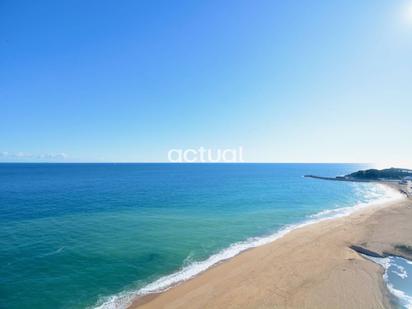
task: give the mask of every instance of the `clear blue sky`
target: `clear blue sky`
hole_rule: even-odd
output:
[[[404,0],[278,1],[101,1],[32,1],[0,0],[0,161],[166,161],[169,148],[225,148],[243,146],[246,161],[271,162],[383,162],[394,165],[412,165],[412,2]]]

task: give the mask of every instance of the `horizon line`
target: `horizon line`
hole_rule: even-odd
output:
[[[96,161],[62,162],[63,161],[55,162],[50,162],[46,161],[42,162],[30,161],[0,161],[0,164],[177,164],[175,165],[182,164],[371,164],[375,164],[377,163],[365,162],[285,162],[265,161],[235,162],[178,162],[156,161],[124,161],[126,162],[118,161],[112,161],[102,162]]]

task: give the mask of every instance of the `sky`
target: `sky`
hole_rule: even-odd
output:
[[[38,1],[0,0],[0,162],[166,162],[169,149],[207,148],[218,149],[242,147],[244,160],[250,162],[369,162],[387,166],[412,167],[412,1],[403,0],[259,1],[156,1],[152,0],[106,1]]]

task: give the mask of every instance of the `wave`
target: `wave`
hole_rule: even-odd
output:
[[[387,282],[387,286],[390,292],[399,299],[404,307],[404,308],[408,309],[412,309],[412,297],[408,295],[404,292],[400,290],[394,288],[392,284],[388,283]]]
[[[357,195],[359,200],[354,206],[340,207],[332,209],[327,209],[319,212],[308,217],[313,218],[334,218],[348,215],[358,210],[368,207],[372,204],[382,204],[400,198],[402,198],[402,194],[396,190],[389,187],[385,185],[380,184],[376,184],[375,186],[366,189],[365,184],[358,184],[356,188],[355,195]]]
[[[40,255],[37,257],[41,258],[57,254],[61,253],[65,248],[64,246],[62,247],[61,247],[56,250]]]
[[[369,186],[370,191],[363,192],[362,196],[368,198],[368,202],[362,201],[355,204],[355,206],[338,208],[329,210],[325,210],[311,216],[306,220],[300,223],[288,225],[274,233],[263,237],[255,237],[239,242],[233,244],[219,252],[202,261],[195,261],[183,267],[177,272],[165,276],[137,290],[125,291],[113,296],[102,298],[94,308],[97,309],[123,309],[128,307],[136,297],[143,296],[149,294],[163,292],[175,286],[180,283],[188,280],[211,267],[221,262],[231,258],[246,250],[264,245],[272,242],[284,236],[294,230],[323,221],[346,216],[360,209],[374,205],[377,206],[388,202],[402,199],[403,195],[396,190],[380,184],[377,184],[373,186]]]
[[[382,266],[385,270],[383,277],[388,289],[398,300],[403,308],[412,309],[412,297],[403,291],[398,289],[390,282],[389,277],[389,271],[396,275],[402,279],[408,278],[408,274],[404,267],[400,266],[401,265],[396,264],[395,257],[390,256],[383,258],[376,258],[361,254],[366,258]],[[401,259],[408,264],[412,266],[412,262],[402,258],[398,257],[396,258]]]

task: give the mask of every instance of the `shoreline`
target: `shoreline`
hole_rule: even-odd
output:
[[[331,239],[325,235],[329,229],[334,230],[338,227],[348,230],[344,225],[353,225],[353,221],[357,221],[378,215],[383,211],[391,209],[399,209],[400,205],[412,205],[411,200],[406,197],[398,201],[386,202],[382,205],[372,205],[355,211],[351,214],[335,218],[326,218],[317,222],[307,223],[288,232],[265,244],[247,249],[234,256],[223,260],[211,266],[187,280],[183,280],[172,285],[162,292],[154,292],[141,296],[135,296],[129,308],[200,308],[206,306],[215,308],[240,307],[260,307],[273,306],[293,308],[294,297],[287,297],[273,293],[262,293],[261,289],[266,290],[275,283],[278,289],[283,291],[287,294],[292,285],[299,283],[299,280],[286,280],[292,274],[285,271],[285,267],[292,268],[294,263],[292,260],[286,262],[279,260],[279,254],[283,256],[282,252],[290,251],[289,247],[294,246],[303,247],[313,255],[322,255],[318,248],[310,246],[310,238],[300,236],[307,233],[314,233],[318,235],[316,239],[327,238],[327,243],[335,245],[342,242],[342,237],[335,240]],[[370,287],[374,296],[369,298],[373,304],[383,308],[388,307],[391,298],[382,278],[383,271],[376,265],[363,265],[374,263],[370,261],[359,262],[365,259],[349,246],[356,246],[381,254],[399,255],[411,259],[412,254],[404,254],[400,248],[387,248],[391,241],[385,240],[386,247],[353,240],[349,242],[345,240],[339,247],[347,255],[351,256],[350,261],[355,261],[368,269],[369,278],[376,277]],[[262,265],[255,263],[262,257],[269,269],[275,264],[282,268],[282,271],[271,269],[270,273],[275,277],[280,276],[286,281],[284,285],[274,280],[262,285],[260,281],[265,277],[265,270],[261,271]],[[364,235],[372,230],[362,223],[362,227],[348,234],[352,238],[367,239]],[[325,258],[329,268],[318,264],[315,268],[319,274],[327,273],[331,264],[336,264],[337,260]],[[327,297],[328,293],[324,293],[329,302],[324,300],[311,307],[330,307],[331,297]],[[306,274],[304,267],[299,277],[315,280],[317,276]],[[252,271],[253,276],[247,276],[249,281],[254,283],[247,284],[240,280]],[[392,183],[382,183],[402,192],[400,186]],[[234,278],[228,282],[221,280],[222,273]],[[247,291],[255,289],[261,287],[254,293],[239,293],[239,289]],[[317,292],[306,294],[307,299],[312,298]],[[405,240],[405,249],[412,245]],[[308,306],[308,301],[304,301],[300,306]],[[268,251],[268,255],[261,256],[262,251]],[[237,268],[243,268],[244,274],[240,273]],[[412,211],[407,216],[412,219]],[[344,263],[348,259],[343,259],[339,261]],[[294,255],[292,251],[285,255]],[[306,268],[312,268],[309,262]],[[272,260],[267,256],[274,255]],[[400,207],[403,211],[407,207]],[[397,218],[406,218],[398,215]],[[363,287],[369,287],[363,283]],[[370,222],[366,222],[368,227]],[[356,301],[353,305],[357,305]]]

